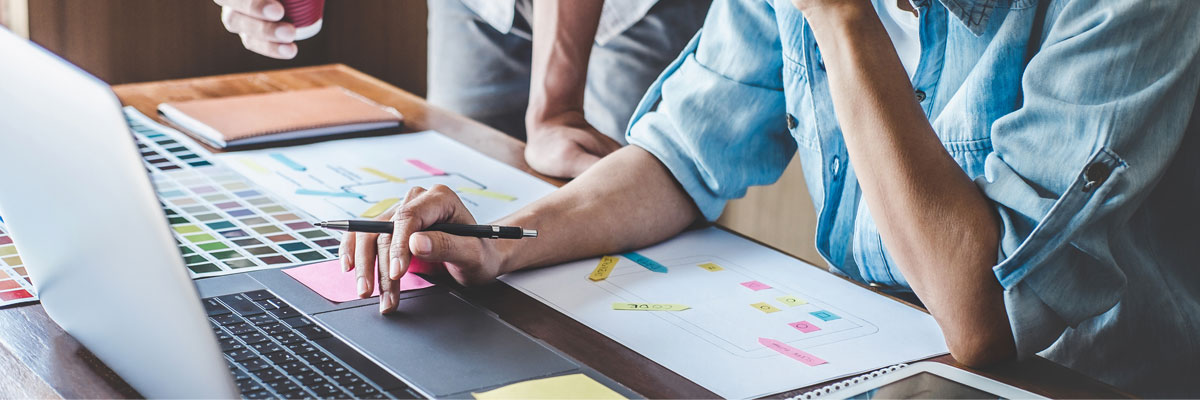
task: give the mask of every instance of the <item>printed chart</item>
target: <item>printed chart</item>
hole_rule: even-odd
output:
[[[213,156],[179,132],[156,123],[128,106],[126,115],[146,166],[187,267],[193,277],[214,276],[260,269],[280,267],[334,258],[339,244],[332,234],[311,224],[311,219],[285,203],[277,201],[244,177],[214,161]]]
[[[480,223],[492,222],[555,190],[553,186],[433,131],[398,135],[351,139],[289,147],[222,154],[217,156],[222,162],[271,192],[318,218],[325,220],[375,218],[398,204],[411,188],[444,185],[456,191],[466,206]]]
[[[15,245],[2,219],[0,219],[0,306],[37,301],[36,291],[29,278],[28,273],[18,253]]]
[[[559,266],[509,274],[501,278],[505,282],[725,398],[747,398],[763,396],[947,352],[941,333],[931,316],[838,278],[823,270],[718,229],[712,228],[687,233],[667,242],[632,253],[564,264]]]

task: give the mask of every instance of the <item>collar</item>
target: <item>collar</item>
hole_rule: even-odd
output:
[[[981,35],[986,27],[990,17],[994,14],[997,8],[1012,1],[1013,0],[938,0],[950,13],[970,31],[977,36]],[[911,0],[915,8],[928,7],[933,0]]]

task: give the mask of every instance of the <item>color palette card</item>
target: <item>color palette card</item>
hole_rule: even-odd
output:
[[[272,197],[252,182],[237,173],[214,162],[213,156],[181,133],[157,123],[130,107],[125,107],[126,115],[163,208],[185,262],[193,277],[212,276],[293,265],[335,258],[339,243],[332,233],[314,226],[311,217]]]
[[[30,280],[26,269],[17,251],[16,247],[3,222],[0,219],[0,307],[15,304],[34,302],[38,300],[35,290]]]

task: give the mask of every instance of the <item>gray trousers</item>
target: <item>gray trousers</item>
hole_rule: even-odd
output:
[[[529,97],[532,46],[530,25],[532,14],[529,1],[519,1],[511,33],[502,34],[457,0],[428,0],[428,102],[484,123],[521,140],[525,139],[524,117]],[[675,59],[702,24],[710,4],[710,0],[660,0],[643,19],[602,46],[594,46],[590,57],[584,104],[585,119],[601,132],[624,144],[624,133],[632,113],[647,89],[671,61]]]

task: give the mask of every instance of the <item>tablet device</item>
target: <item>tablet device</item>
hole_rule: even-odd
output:
[[[1045,397],[960,369],[936,362],[920,362],[877,377],[863,379],[857,378],[826,389],[821,390],[812,398],[829,399],[925,399],[931,398],[942,399],[1044,399]]]

